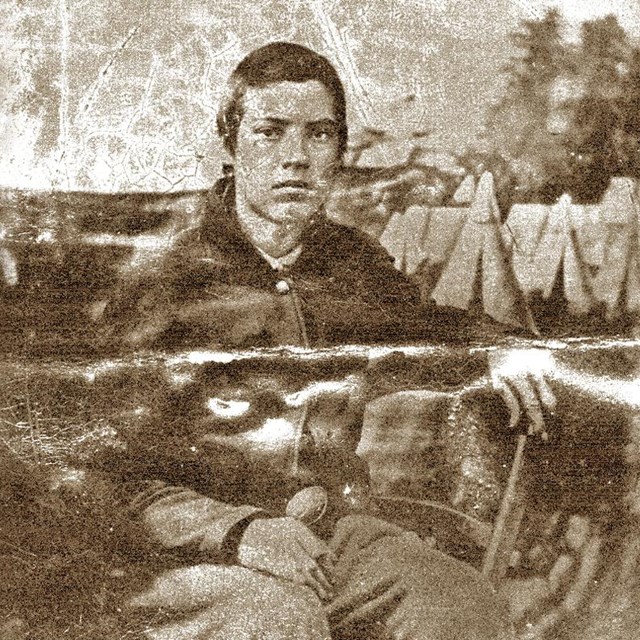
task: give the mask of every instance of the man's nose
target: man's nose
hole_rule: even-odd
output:
[[[298,132],[292,131],[283,139],[282,162],[284,168],[296,167],[305,168],[309,166],[309,159],[307,145],[304,135]]]

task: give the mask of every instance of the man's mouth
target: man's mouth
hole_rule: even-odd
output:
[[[305,181],[297,180],[288,180],[286,181],[279,182],[273,185],[272,189],[277,190],[302,190],[309,191],[312,189],[311,184]]]

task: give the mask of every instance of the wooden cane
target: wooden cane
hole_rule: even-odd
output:
[[[518,483],[523,465],[527,434],[520,434],[517,440],[517,445],[506,488],[503,495],[491,538],[483,560],[482,569],[482,574],[496,584],[503,578],[506,572],[524,511],[524,502]]]

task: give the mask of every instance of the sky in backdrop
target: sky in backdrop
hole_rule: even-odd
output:
[[[631,36],[640,38],[640,1],[496,0],[489,2],[462,0],[369,0],[363,3],[322,0],[229,0],[225,3],[197,0],[8,0],[0,6],[2,109],[0,116],[0,186],[113,191],[206,188],[219,173],[221,150],[215,134],[215,112],[224,81],[241,57],[253,48],[282,38],[305,44],[328,56],[336,65],[347,87],[353,136],[365,126],[387,130],[396,141],[387,145],[384,158],[371,156],[370,163],[400,161],[413,131],[430,131],[425,143],[439,151],[460,151],[480,134],[487,107],[500,97],[506,83],[501,69],[515,53],[508,38],[523,19],[542,18],[547,7],[559,7],[567,21],[566,38],[576,39],[581,21],[614,13]]]

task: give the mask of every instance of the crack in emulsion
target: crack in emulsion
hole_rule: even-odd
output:
[[[80,114],[86,113],[93,104],[99,91],[100,91],[107,79],[109,72],[119,56],[128,45],[140,28],[140,24],[136,24],[129,32],[123,41],[114,52],[108,62],[101,70],[97,79],[93,84],[93,89],[90,94],[85,100],[83,105],[80,110]],[[64,4],[65,0],[61,0]]]

